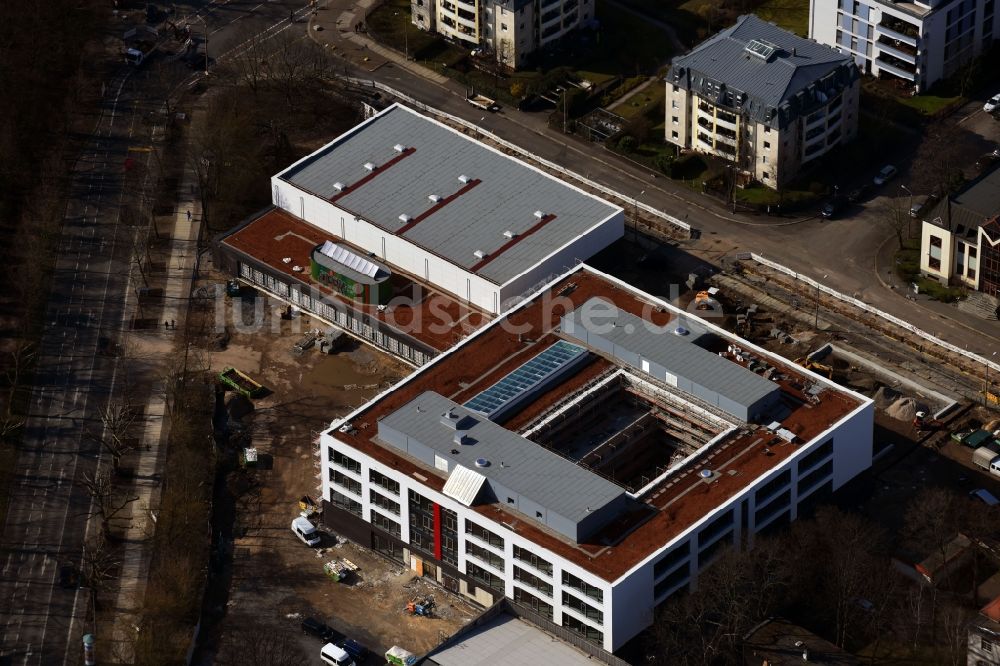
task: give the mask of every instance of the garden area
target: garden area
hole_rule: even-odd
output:
[[[752,12],[764,19],[801,36],[808,36],[809,0],[753,0],[749,2],[732,0],[622,0],[623,4],[674,27],[680,40],[691,48],[713,34],[733,24],[740,15]]]
[[[950,287],[920,275],[920,238],[909,238],[904,241],[903,247],[898,250],[895,257],[895,266],[898,277],[908,284],[916,284],[921,294],[926,294],[932,299],[947,303],[955,302],[966,296],[966,289],[959,287]]]

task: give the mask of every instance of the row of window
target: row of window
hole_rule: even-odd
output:
[[[330,472],[330,478],[331,482],[349,491],[355,495],[361,496],[362,486],[360,482],[353,478],[346,475],[340,471],[333,468]]]
[[[483,547],[467,539],[465,542],[465,550],[467,554],[471,555],[484,562],[490,565],[501,572],[505,570],[505,563],[503,557],[486,548]]]
[[[549,597],[553,597],[553,586],[549,583],[538,577],[517,566],[513,566],[514,580],[521,582],[541,592]]]
[[[400,504],[385,497],[373,489],[370,489],[369,494],[370,500],[373,505],[389,512],[397,516],[400,516]]]

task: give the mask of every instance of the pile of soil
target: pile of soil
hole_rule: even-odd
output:
[[[912,421],[915,417],[917,412],[927,412],[927,406],[918,402],[913,398],[907,397],[898,399],[894,402],[885,410],[887,415],[894,419],[906,422]]]
[[[875,394],[873,398],[876,408],[883,411],[888,409],[888,407],[903,397],[900,393],[891,388],[882,385]]]

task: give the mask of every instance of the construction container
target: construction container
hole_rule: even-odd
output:
[[[996,442],[991,441],[979,447],[973,452],[973,463],[982,469],[989,470],[992,463],[996,461],[1000,456],[1000,445],[997,445]]]
[[[416,655],[398,646],[392,646],[385,654],[386,662],[395,666],[414,666],[417,661]]]

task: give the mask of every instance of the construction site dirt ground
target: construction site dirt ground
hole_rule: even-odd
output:
[[[313,318],[298,315],[289,320],[279,316],[286,305],[244,286],[241,297],[222,296],[224,277],[216,274],[200,293],[219,294],[195,310],[193,325],[201,330],[212,373],[234,366],[264,386],[269,394],[252,403],[227,391],[224,410],[217,408],[216,428],[228,418],[232,434],[230,455],[251,444],[261,454],[259,470],[236,469],[226,480],[235,523],[231,539],[222,539],[224,549],[232,553],[232,566],[215,569],[213,578],[225,579],[224,592],[210,595],[217,605],[206,614],[222,620],[210,623],[197,662],[208,663],[219,645],[225,644],[227,632],[255,630],[291,635],[304,663],[317,662],[321,642],[300,632],[301,619],[313,616],[372,649],[371,663],[380,663],[385,650],[395,644],[419,654],[441,642],[479,613],[477,608],[417,577],[415,573],[374,553],[325,533],[319,548],[306,547],[290,530],[301,496],[318,497],[319,476],[317,435],[331,423],[411,372],[410,366],[353,339],[335,354],[322,354],[315,347],[295,358],[291,348],[308,330],[326,327]],[[356,574],[339,583],[325,577],[323,563],[344,557],[358,566]],[[433,617],[410,616],[405,611],[408,600],[430,596],[435,600]],[[218,322],[225,322],[226,334],[219,334]]]

